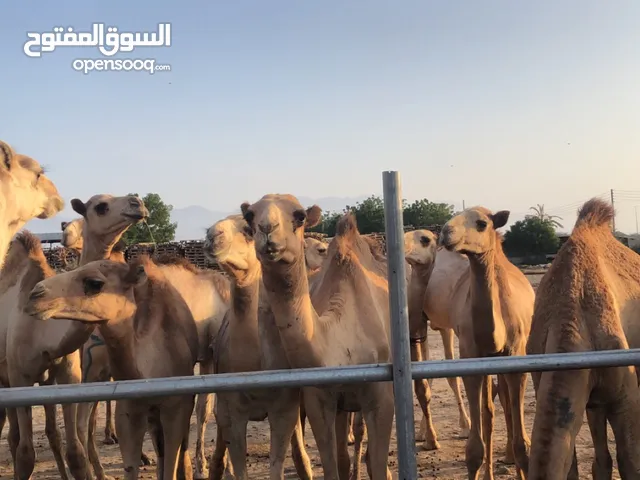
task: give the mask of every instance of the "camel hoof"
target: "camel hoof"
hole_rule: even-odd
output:
[[[513,454],[506,454],[500,461],[500,463],[507,465],[515,465],[515,460]]]
[[[426,432],[421,429],[417,434],[416,432],[415,440],[418,441],[422,442],[426,440]]]
[[[109,434],[105,434],[105,438],[103,440],[103,444],[107,445],[111,445],[118,444],[118,440],[117,436],[113,433],[107,433]]]
[[[440,449],[440,445],[438,441],[436,440],[431,441],[425,440],[422,445],[421,448],[426,451],[431,451]]]
[[[355,443],[355,439],[353,434],[349,434],[348,437],[348,445],[353,445]]]
[[[469,427],[468,427],[461,428],[461,429],[459,437],[462,438],[468,438],[470,434],[470,429]]]
[[[209,475],[208,472],[204,471],[200,472],[196,471],[194,474],[193,479],[196,480],[207,480],[209,479]]]
[[[141,455],[141,466],[150,466],[154,465],[154,461],[143,452]]]

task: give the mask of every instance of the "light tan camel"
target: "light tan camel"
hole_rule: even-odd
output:
[[[432,302],[441,306],[450,306],[447,301],[453,288],[449,283],[456,280],[455,272],[463,273],[463,269],[449,268],[459,265],[469,267],[466,258],[456,254],[450,254],[445,250],[437,250],[437,236],[431,231],[422,229],[404,233],[405,258],[411,269],[411,277],[408,283],[408,301],[410,336],[412,361],[429,360],[427,325],[428,317],[426,313],[431,307]],[[431,398],[430,383],[424,380],[415,380],[415,394],[424,413],[417,439],[424,441],[422,446],[426,451],[440,448],[431,418],[429,405]],[[440,315],[436,314],[430,321],[431,329],[439,331],[442,338],[446,359],[454,359],[454,335],[452,318],[446,313]],[[461,395],[459,379],[455,377],[446,379],[457,400],[459,415],[460,436],[466,438],[469,433],[470,421]],[[433,286],[430,281],[435,268],[439,269],[436,273]],[[447,262],[453,256],[453,262]]]
[[[16,153],[10,145],[0,140],[0,270],[4,264],[11,240],[15,234],[19,230],[29,221],[35,218],[46,219],[55,215],[64,208],[64,204],[56,188],[37,161],[25,155]],[[0,435],[2,432],[6,418],[6,410],[0,407]]]
[[[50,370],[48,382],[69,383],[79,383],[81,379],[79,347],[92,332],[93,327],[68,321],[48,325],[23,312],[27,295],[36,283],[55,274],[46,261],[39,240],[26,241],[31,261],[26,264],[19,283],[5,291],[0,300],[6,306],[5,315],[0,316],[0,323],[6,323],[6,327],[0,330],[5,336],[0,339],[0,359],[4,359],[3,365],[9,386],[30,386],[42,380],[45,372]],[[128,227],[145,217],[148,213],[141,200],[136,196],[114,197],[107,195],[95,195],[86,204],[77,199],[71,201],[74,210],[86,211],[87,216],[85,241],[80,262],[108,256],[112,247]],[[16,408],[15,413],[10,415],[11,428],[9,439],[15,471],[19,478],[28,478],[35,466],[35,453],[33,443],[31,407]],[[66,404],[62,407],[64,415],[68,465],[74,478],[84,480],[87,474],[84,426],[77,422],[77,404]],[[51,434],[56,436],[57,430]]]
[[[42,320],[67,320],[97,325],[107,345],[113,378],[117,380],[152,378],[192,375],[198,354],[198,340],[197,329],[190,310],[180,294],[167,280],[159,268],[144,255],[128,265],[107,260],[97,261],[39,282],[31,292],[26,310]],[[180,456],[184,466],[186,478],[193,478],[188,450],[189,423],[194,404],[194,395],[176,396],[116,401],[116,422],[124,465],[124,478],[130,480],[137,479],[144,435],[149,421],[158,459],[158,478],[162,480],[175,480]]]
[[[506,258],[502,248],[502,236],[496,231],[508,222],[509,211],[491,212],[483,207],[472,207],[455,216],[446,223],[438,240],[448,250],[466,255],[469,260],[469,268],[456,285],[452,312],[458,337],[461,358],[525,355],[535,295],[532,286],[523,273]],[[481,466],[485,463],[485,479],[493,479],[493,465],[492,442],[494,411],[491,376],[468,376],[463,378],[471,415],[471,429],[466,449],[466,460],[469,478],[477,480]],[[524,398],[527,374],[498,375],[498,387],[501,391],[508,434],[507,450],[512,446],[518,478],[526,478],[528,467],[528,448],[529,440],[524,427]]]
[[[83,381],[86,382],[88,377],[91,381],[108,381],[110,377],[108,366],[108,355],[105,348],[94,348],[99,345],[104,345],[104,341],[98,332],[93,332],[87,341],[88,349],[84,350],[84,344],[80,349],[80,353]],[[82,425],[88,423],[88,455],[99,480],[106,478],[104,470],[100,462],[94,436],[96,422],[98,401],[92,404],[88,403],[78,405],[78,422]],[[61,246],[76,252],[79,257],[82,253],[84,242],[83,237],[85,218],[80,217],[70,222],[61,222],[62,236]],[[112,417],[111,401],[105,401],[106,407],[104,437],[103,444],[114,444],[118,442]],[[109,256],[110,260],[125,263],[126,242],[121,238],[113,247]],[[151,459],[143,451],[141,461],[143,465],[152,465]],[[67,269],[77,268],[77,261],[75,265],[67,265]]]
[[[63,209],[64,204],[55,185],[44,173],[43,167],[34,159],[25,155],[15,152],[10,145],[0,140],[0,268],[3,264],[12,238],[27,222],[35,218],[46,219],[54,216]]]
[[[230,287],[228,279],[219,272],[198,269],[184,258],[164,256],[153,261],[170,284],[179,292],[190,309],[197,326],[199,343],[198,361],[201,375],[213,373],[213,357],[209,347],[221,327],[224,316],[229,309]],[[89,366],[84,369],[83,382],[107,381],[110,377],[110,370],[108,358],[108,350],[99,332],[94,332],[84,346],[84,364]],[[196,413],[197,414],[195,469],[194,479],[208,479],[204,437],[206,426],[211,410],[213,394],[199,394],[197,400]],[[90,458],[98,475],[101,479],[104,471],[98,456],[97,449],[90,444],[89,448]],[[89,414],[82,405],[79,411],[79,418],[88,418]],[[143,463],[149,462],[143,456]],[[96,415],[94,407],[92,415]]]
[[[390,356],[389,303],[386,262],[359,233],[353,215],[345,215],[338,223],[336,236],[329,246],[328,257],[310,293],[304,257],[304,229],[320,222],[321,210],[317,205],[305,210],[293,195],[270,194],[251,205],[242,204],[243,215],[251,229],[262,270],[265,289],[289,364],[293,368],[347,365],[389,362]],[[387,382],[317,388],[309,387],[303,389],[305,407],[320,453],[325,479],[347,478],[349,468],[349,458],[346,446],[347,416],[343,414],[344,422],[338,429],[335,423],[337,411],[362,411],[369,431],[370,466],[373,480],[382,480],[390,476],[387,465],[394,409],[392,384]]]
[[[314,238],[309,237],[305,239],[305,259],[307,267],[307,271],[310,278],[319,272],[322,265],[327,256],[328,244]]]
[[[216,373],[233,373],[288,368],[288,362],[281,345],[271,310],[266,302],[261,279],[261,266],[257,259],[253,240],[242,215],[232,215],[213,225],[207,232],[205,244],[205,254],[212,260],[218,263],[229,276],[232,283],[232,296],[231,307],[213,346]],[[224,470],[224,454],[228,447],[236,479],[248,479],[246,467],[247,456],[246,431],[248,421],[260,421],[268,418],[270,426],[270,479],[284,479],[284,463],[289,443],[291,442],[293,459],[300,479],[312,479],[312,471],[305,448],[299,413],[300,409],[300,388],[260,390],[249,392],[221,392],[217,395],[216,406],[217,439],[216,446],[211,462],[212,468],[210,479],[221,480]]]
[[[637,327],[640,316],[640,257],[613,237],[610,224],[614,216],[612,205],[595,198],[585,203],[580,210],[571,236],[561,248],[538,288],[530,337],[527,346],[527,354],[576,352],[634,348],[640,347],[640,332]],[[640,478],[640,445],[637,440],[637,433],[640,429],[640,395],[635,367],[620,367],[536,373],[532,375],[537,396],[528,479],[578,479],[575,442],[586,409],[596,453],[592,473],[596,480],[612,478],[612,464],[607,444],[606,421],[610,422],[615,437],[620,478]]]

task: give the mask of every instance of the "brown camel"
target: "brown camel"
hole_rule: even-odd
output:
[[[100,345],[104,345],[104,341],[98,332],[93,332],[86,343],[88,347],[85,351],[84,344],[80,349],[80,353],[83,382],[90,381],[107,381],[111,378],[108,369],[108,355],[105,348],[94,348]],[[94,437],[96,422],[98,401],[93,403],[84,403],[79,405],[77,417],[80,425],[88,424],[88,453],[90,461],[99,480],[106,478],[99,456]],[[74,251],[81,256],[84,244],[83,235],[85,231],[85,218],[81,217],[69,222],[61,222],[62,236],[61,246]],[[111,401],[105,401],[106,407],[104,437],[103,444],[114,444],[118,442],[112,417]],[[113,261],[125,263],[126,242],[121,238],[113,247],[108,258]],[[142,465],[152,465],[151,459],[143,451],[141,459]],[[77,268],[77,265],[67,265],[67,269]]]
[[[0,270],[4,264],[11,240],[15,234],[19,230],[29,221],[35,218],[46,219],[55,215],[64,208],[64,204],[56,188],[37,161],[25,155],[16,153],[10,145],[0,140]],[[6,418],[6,410],[0,407],[0,435],[2,432]]]
[[[469,260],[469,268],[456,285],[453,316],[458,337],[461,358],[525,355],[535,295],[532,286],[523,273],[506,258],[502,248],[502,236],[496,231],[508,222],[509,211],[491,212],[483,207],[472,207],[455,216],[446,223],[439,238],[440,243],[448,250],[466,255]],[[485,463],[485,479],[493,479],[492,439],[494,411],[491,376],[468,376],[463,379],[471,413],[471,429],[466,449],[466,460],[469,478],[474,480],[478,478],[480,467]],[[518,478],[526,478],[528,467],[528,457],[527,452],[529,440],[524,427],[524,398],[527,374],[498,375],[498,386],[505,401],[503,405],[508,434],[508,447],[512,445]]]
[[[46,261],[39,240],[24,241],[32,261],[26,264],[16,291],[9,289],[2,296],[1,302],[6,302],[5,316],[0,316],[0,323],[5,322],[7,327],[0,330],[5,336],[0,342],[0,358],[5,358],[6,376],[10,386],[30,386],[42,380],[44,373],[50,369],[48,382],[69,383],[79,383],[81,379],[79,348],[92,331],[94,327],[72,322],[43,323],[23,311],[27,295],[36,283],[55,274]],[[73,209],[87,209],[91,212],[85,225],[87,232],[80,262],[108,256],[112,247],[128,227],[149,214],[141,200],[136,196],[114,197],[107,195],[95,195],[86,204],[77,199],[71,201]],[[31,407],[23,407],[10,414],[11,427],[9,440],[16,473],[19,478],[29,478],[35,464],[35,451],[33,445]],[[63,408],[68,464],[74,478],[84,480],[87,474],[86,449],[86,429],[83,424],[77,422],[77,404],[64,404]],[[52,439],[58,433],[54,430]],[[50,374],[53,369],[57,374]],[[59,468],[65,469],[58,463]]]
[[[595,198],[586,202],[581,208],[571,236],[563,246],[542,280],[538,289],[527,353],[533,354],[575,352],[635,348],[640,347],[640,336],[637,327],[640,316],[640,257],[612,236],[610,224],[614,216],[612,205]],[[557,479],[578,478],[575,456],[575,441],[586,409],[596,454],[592,472],[593,479],[611,479],[612,463],[607,444],[606,421],[610,422],[615,437],[619,472],[623,479],[640,478],[640,448],[636,436],[640,426],[640,395],[635,367],[619,367],[536,373],[532,375],[537,399],[532,438],[529,479]]]
[[[293,195],[270,194],[251,205],[243,203],[242,212],[251,230],[262,269],[264,286],[290,367],[296,368],[381,363],[390,361],[389,303],[386,262],[359,233],[353,215],[347,214],[338,223],[336,236],[329,246],[328,257],[310,292],[304,257],[304,229],[320,222],[321,210],[317,205],[305,210]],[[369,431],[370,466],[373,480],[382,480],[390,476],[387,464],[394,409],[392,384],[387,382],[325,387],[307,387],[303,389],[305,408],[319,449],[325,479],[347,478],[349,468],[349,456],[346,448],[347,415],[338,429],[335,424],[337,411],[362,411]]]
[[[446,271],[448,265],[442,255],[437,256],[437,235],[427,230],[417,230],[404,233],[405,259],[411,267],[411,278],[408,284],[408,302],[411,351],[412,361],[429,360],[429,353],[427,333],[427,300],[433,300],[446,304],[446,296],[439,293],[435,299],[427,293],[434,268],[439,263],[438,267],[444,266]],[[415,393],[423,412],[423,418],[417,440],[423,440],[423,449],[428,450],[438,449],[439,445],[433,425],[429,406],[431,398],[430,383],[423,379],[415,381]],[[454,337],[453,326],[450,322],[442,321],[443,317],[437,315],[430,323],[431,328],[440,332],[443,342],[446,359],[454,359]],[[470,423],[462,398],[458,377],[446,378],[457,400],[459,412],[459,423],[461,430],[460,436],[464,438],[468,436]],[[439,285],[434,285],[437,291]]]
[[[323,263],[327,256],[328,244],[314,238],[309,237],[305,239],[305,259],[307,267],[308,276],[310,277],[318,273]]]
[[[224,324],[213,345],[216,373],[230,373],[288,368],[287,359],[282,348],[271,310],[266,302],[261,279],[261,266],[257,259],[253,240],[242,215],[232,215],[214,224],[208,231],[205,246],[205,254],[220,265],[232,280],[232,302]],[[284,463],[289,442],[291,442],[294,461],[299,478],[312,479],[312,471],[305,448],[299,414],[300,404],[300,388],[262,390],[247,392],[221,392],[217,394],[216,409],[216,419],[218,436],[211,462],[212,466],[211,479],[221,479],[224,471],[224,454],[228,447],[236,479],[248,479],[246,467],[247,456],[246,431],[248,421],[260,421],[268,418],[271,433],[270,450],[270,479],[284,479]]]
[[[97,325],[106,343],[113,377],[117,380],[140,379],[192,375],[198,354],[198,340],[197,329],[190,310],[180,294],[167,280],[160,269],[144,255],[128,265],[107,260],[97,261],[39,282],[31,291],[26,311],[42,320],[73,321]],[[124,478],[130,480],[137,479],[144,435],[149,421],[158,459],[158,478],[162,480],[176,480],[178,457],[182,457],[186,478],[193,478],[188,450],[189,423],[194,404],[194,395],[167,397],[116,401],[116,422],[124,465]]]

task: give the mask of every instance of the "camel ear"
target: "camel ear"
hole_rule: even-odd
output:
[[[243,215],[244,216],[248,210],[250,206],[250,203],[248,202],[243,202],[241,205],[241,212]]]
[[[61,224],[61,230],[64,231],[67,227],[69,223],[69,222],[62,221]]]
[[[14,154],[13,149],[6,143],[0,140],[0,169],[10,170],[14,159]]]
[[[243,215],[243,217],[247,223],[247,224],[251,225],[254,218],[254,212],[250,210],[249,209],[250,205],[248,202],[244,202],[241,206],[241,210]]]
[[[306,210],[306,228],[310,228],[314,227],[320,223],[322,218],[322,212],[321,208],[317,205],[313,205]]]
[[[506,210],[502,210],[495,213],[490,216],[493,223],[494,229],[502,228],[508,222],[510,211]]]
[[[137,265],[132,265],[127,273],[125,278],[125,282],[129,285],[135,287],[143,284],[147,279],[146,271],[143,265],[139,264]]]
[[[71,205],[74,211],[80,215],[84,217],[86,217],[86,205],[80,199],[76,198],[75,198],[71,200]]]

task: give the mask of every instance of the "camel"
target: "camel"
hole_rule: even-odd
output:
[[[305,239],[305,259],[307,267],[308,276],[310,277],[318,273],[323,263],[327,256],[328,244],[314,238],[309,237]]]
[[[174,288],[161,271],[146,255],[127,264],[105,260],[91,262],[76,269],[43,280],[34,287],[29,296],[26,311],[42,320],[70,321],[97,326],[108,347],[112,375],[117,380],[142,379],[192,375],[198,356],[198,332],[191,311],[179,292]],[[119,442],[124,464],[124,479],[137,480],[144,436],[149,421],[158,459],[158,480],[176,480],[179,458],[184,467],[185,479],[193,478],[188,450],[189,424],[194,405],[194,395],[173,396],[116,401],[116,426],[120,435]]]
[[[49,370],[48,382],[69,383],[79,383],[81,379],[79,347],[92,331],[94,327],[72,322],[43,323],[23,312],[27,294],[39,280],[56,275],[45,259],[39,240],[26,232],[22,241],[30,259],[16,276],[21,279],[1,294],[0,301],[6,308],[2,309],[6,314],[0,317],[0,321],[4,326],[0,331],[6,335],[0,340],[0,375],[3,379],[3,383],[12,386],[28,386],[44,381],[44,374]],[[95,195],[86,204],[76,198],[71,201],[74,210],[85,213],[87,220],[84,246],[80,263],[96,258],[108,257],[113,246],[128,227],[144,218],[148,213],[141,200],[136,196],[114,197],[107,195]],[[10,428],[9,439],[16,475],[20,478],[29,478],[36,462],[32,436],[31,407],[23,407],[10,412]],[[67,444],[67,461],[73,478],[84,480],[87,474],[87,467],[83,424],[77,422],[77,404],[66,404],[62,406],[65,423],[65,433]],[[57,462],[62,476],[66,478],[63,463]],[[55,439],[58,435],[55,428],[49,439]],[[55,420],[55,406],[52,411]]]
[[[535,296],[532,286],[523,273],[507,259],[502,248],[502,236],[496,231],[508,222],[509,211],[499,211],[494,213],[480,206],[467,209],[450,219],[443,228],[438,242],[448,250],[468,256],[469,266],[456,284],[452,312],[458,337],[461,358],[525,355]],[[492,440],[494,409],[491,376],[468,376],[463,378],[471,416],[471,428],[466,449],[466,461],[469,478],[477,480],[481,466],[485,464],[485,479],[493,479],[493,463]],[[498,387],[501,392],[508,434],[507,452],[512,449],[518,478],[526,478],[528,467],[528,450],[529,441],[524,425],[524,397],[527,378],[526,374],[498,375]]]
[[[571,236],[562,247],[542,280],[538,289],[527,353],[532,354],[575,352],[635,348],[640,347],[640,335],[637,327],[640,316],[640,257],[612,236],[610,224],[614,216],[613,206],[595,197],[585,203],[580,210]],[[620,478],[637,478],[640,471],[640,448],[636,437],[640,424],[640,398],[636,367],[625,367],[532,373],[537,398],[529,466],[529,479],[557,479],[578,478],[575,456],[575,440],[586,410],[596,454],[592,469],[593,479],[612,479],[612,463],[607,444],[606,421],[610,422],[615,437]]]
[[[417,230],[404,233],[405,258],[411,269],[411,277],[408,283],[408,300],[410,335],[412,361],[429,360],[427,332],[427,321],[430,317],[426,313],[431,307],[432,302],[447,306],[446,287],[441,280],[445,282],[456,281],[450,276],[448,257],[446,253],[438,255],[437,236],[429,230]],[[415,394],[424,413],[417,439],[424,441],[422,448],[426,450],[434,450],[440,447],[432,420],[429,406],[431,398],[430,384],[425,379],[415,380]],[[436,314],[430,321],[431,329],[439,331],[442,338],[446,359],[454,359],[454,340],[453,324],[449,316]],[[461,394],[458,377],[446,378],[456,398],[459,411],[460,436],[464,438],[469,434],[470,423]],[[456,254],[453,263],[469,264],[465,258]],[[433,286],[430,282],[434,268],[438,268]],[[447,275],[441,274],[447,271]]]
[[[0,139],[0,270],[3,267],[11,240],[17,231],[21,229],[26,223],[35,218],[46,219],[54,216],[63,209],[64,203],[52,181],[44,174],[44,170],[36,160],[23,154],[18,153],[7,143]],[[0,407],[0,435],[2,431],[6,420],[6,410]]]
[[[101,380],[106,382],[110,377],[108,369],[108,356],[105,349],[96,349],[94,347],[105,344],[98,332],[93,332],[87,341],[88,349],[84,351],[84,344],[80,349],[80,353],[83,382],[89,377],[95,381]],[[82,425],[88,422],[88,450],[89,458],[99,479],[105,478],[104,470],[100,462],[94,437],[97,413],[97,402],[78,405],[78,422]],[[85,218],[80,217],[70,222],[61,222],[62,237],[61,246],[74,251],[81,256],[84,244],[83,237]],[[112,414],[111,401],[106,401],[105,426],[103,443],[108,445],[118,443]],[[114,245],[108,258],[113,261],[125,263],[126,242],[121,238]],[[141,461],[143,465],[152,465],[151,460],[143,451]],[[77,267],[77,265],[66,265],[69,270]]]
[[[199,341],[198,361],[201,374],[213,374],[213,357],[209,347],[220,329],[224,316],[229,308],[230,292],[230,282],[219,272],[198,269],[184,258],[164,256],[153,261],[170,284],[177,290],[189,307],[196,323]],[[107,381],[110,377],[110,367],[107,347],[99,332],[94,332],[84,346],[84,365],[88,365],[82,378],[86,382]],[[194,479],[208,479],[204,437],[207,423],[211,410],[213,394],[200,394],[197,398],[196,414],[197,418],[196,435],[196,468]],[[100,462],[94,440],[89,436],[89,451],[91,460],[99,479],[103,478],[104,470]],[[84,403],[79,410],[79,417],[84,423],[90,415],[95,415],[95,403],[91,414]],[[148,463],[148,459],[143,455],[143,463]],[[114,432],[113,437],[117,441]]]
[[[254,239],[257,255],[262,267],[263,281],[267,298],[274,314],[283,348],[291,368],[297,368],[382,363],[390,361],[390,334],[389,303],[386,260],[378,254],[371,244],[360,235],[353,214],[345,214],[338,223],[336,236],[329,246],[328,256],[310,291],[304,256],[304,228],[314,226],[320,221],[321,209],[315,205],[305,210],[293,195],[268,194],[252,205],[245,203],[240,207]],[[335,480],[348,477],[349,457],[346,447],[347,416],[338,428],[335,423],[338,411],[362,411],[369,431],[370,469],[373,480],[381,480],[391,476],[387,464],[394,410],[392,384],[387,382],[303,388],[304,404],[320,454],[325,478]]]
[[[288,363],[273,321],[273,315],[265,299],[261,278],[261,266],[257,259],[254,244],[242,215],[231,215],[213,225],[207,232],[205,243],[205,255],[220,266],[231,277],[232,289],[231,307],[213,346],[216,373],[230,373],[288,368]],[[312,479],[312,471],[305,448],[299,413],[300,407],[300,388],[260,390],[249,392],[221,392],[217,394],[216,406],[217,440],[211,463],[211,479],[221,479],[224,471],[224,454],[228,447],[235,478],[248,479],[246,467],[247,456],[246,431],[248,421],[260,421],[268,418],[271,433],[270,464],[270,479],[284,479],[284,462],[289,442],[291,442],[294,462],[300,479]]]

